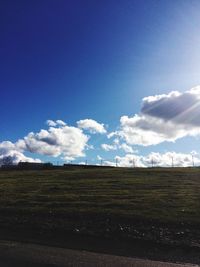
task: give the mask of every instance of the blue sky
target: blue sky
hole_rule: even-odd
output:
[[[194,150],[199,154],[199,125],[192,122],[187,123],[187,118],[193,116],[190,112],[182,121],[172,118],[173,130],[178,125],[179,133],[175,133],[171,136],[167,135],[162,128],[163,139],[155,144],[149,142],[147,146],[136,140],[135,135],[127,137],[125,127],[130,127],[129,131],[134,131],[135,127],[145,127],[137,125],[131,121],[135,114],[141,115],[141,107],[146,104],[149,100],[144,103],[143,98],[165,94],[171,99],[175,108],[179,99],[174,95],[169,95],[173,91],[177,91],[185,97],[191,97],[193,103],[194,97],[198,97],[198,88],[195,92],[185,93],[200,84],[200,18],[199,14],[200,2],[192,0],[184,1],[179,0],[175,1],[140,1],[61,1],[41,0],[39,1],[2,1],[0,13],[1,48],[0,53],[1,122],[0,127],[0,158],[11,154],[17,161],[22,153],[26,157],[37,158],[42,160],[65,161],[70,160],[70,155],[76,162],[85,161],[97,161],[97,154],[104,159],[113,159],[117,156],[124,157],[128,154],[147,156],[152,152],[165,154],[173,151],[187,155]],[[77,149],[78,144],[71,155],[66,149],[73,150],[68,143],[58,149],[55,144],[61,142],[56,139],[49,151],[41,151],[35,143],[41,136],[40,132],[42,128],[48,132],[47,120],[61,120],[67,123],[67,127],[75,127],[89,138]],[[90,119],[104,125],[106,132],[98,133],[97,129],[79,128],[76,121]],[[145,136],[149,136],[154,139],[158,138],[158,125],[152,121],[150,128],[146,128]],[[166,117],[155,116],[156,119],[161,119],[159,129],[166,124]],[[119,119],[123,116],[127,116],[126,125],[122,127]],[[34,145],[30,141],[28,136],[30,132],[34,132]],[[40,139],[40,145],[50,145],[49,140]],[[102,144],[112,145],[108,151],[102,148]],[[23,140],[26,144],[16,145],[17,140]],[[54,128],[62,128],[66,127],[58,123]],[[115,131],[115,136],[108,139],[108,135]],[[144,118],[147,122],[151,121],[151,117]],[[62,138],[72,138],[65,134]],[[125,145],[132,147],[124,150]],[[76,142],[76,135],[71,140]],[[4,141],[10,141],[14,146],[9,144]],[[156,135],[151,137],[152,130]],[[159,97],[153,102],[156,104]],[[52,135],[57,138],[53,131]],[[53,147],[56,151],[52,153]]]

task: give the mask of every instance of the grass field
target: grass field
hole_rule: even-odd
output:
[[[178,222],[182,221],[191,222],[200,222],[200,169],[195,168],[151,169],[123,168],[101,169],[96,169],[53,170],[45,171],[0,171],[0,209],[5,211],[26,212],[34,212],[47,213],[51,212],[62,213],[84,213],[113,214],[118,216],[135,217],[144,217],[150,219]]]
[[[105,168],[83,169],[74,168],[70,170],[8,171],[0,171],[0,227],[10,229],[18,228],[29,229],[35,229],[44,230],[83,233],[90,235],[105,236],[122,236],[128,238],[132,238],[150,240],[167,243],[196,244],[200,244],[200,232],[199,228],[200,218],[200,168],[151,168],[147,169],[131,168]]]

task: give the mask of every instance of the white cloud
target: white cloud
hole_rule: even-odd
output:
[[[112,167],[116,166],[116,163],[114,161],[104,160],[103,161],[103,166],[114,166]]]
[[[101,143],[101,148],[106,151],[117,150],[117,146],[116,145],[102,144]]]
[[[105,130],[104,124],[101,124],[92,119],[83,119],[85,120],[81,120],[77,121],[77,124],[79,128],[87,130],[91,133],[93,134],[98,133],[102,134],[106,133],[106,128]]]
[[[119,141],[120,140],[116,138],[115,140],[114,138],[113,144],[101,144],[101,148],[106,151],[111,151],[119,149],[121,149],[127,153],[131,153],[135,152],[132,147],[128,145],[125,143],[120,144]]]
[[[13,163],[17,163],[20,161],[34,161],[39,162],[40,160],[27,157],[22,153],[26,152],[37,153],[37,154],[51,156],[56,157],[60,157],[65,160],[72,160],[76,158],[85,156],[85,150],[92,149],[92,145],[88,145],[89,136],[85,135],[82,130],[76,127],[71,126],[67,126],[63,121],[59,120],[55,122],[49,119],[46,124],[51,125],[47,130],[41,129],[38,133],[31,132],[26,136],[22,139],[20,139],[15,143],[7,141],[0,143],[0,163],[6,157],[12,157]]]
[[[102,160],[103,158],[101,156],[97,155],[97,160]]]
[[[59,126],[65,126],[66,124],[64,121],[60,120],[56,120],[56,124]]]
[[[48,126],[56,127],[57,126],[65,126],[66,124],[64,121],[60,120],[52,121],[54,120],[47,120],[46,122]]]
[[[18,140],[16,144],[20,149],[24,151],[28,151],[34,153],[56,157],[60,156],[66,160],[71,160],[80,157],[84,156],[84,149],[87,148],[87,142],[89,137],[83,133],[81,129],[74,127],[61,124],[61,122],[59,127],[51,127],[47,130],[41,130],[37,133],[30,133],[22,139]]]
[[[185,153],[168,152],[164,153],[157,153],[153,152],[145,156],[138,155],[132,154],[128,154],[124,156],[117,156],[112,160],[105,160],[103,161],[104,165],[116,166],[116,162],[117,162],[117,166],[122,167],[153,167],[151,166],[158,167],[186,167],[193,166],[193,162],[195,166],[199,166],[200,164],[200,159],[199,155],[195,152],[195,153],[192,152],[187,154]]]
[[[117,166],[120,167],[146,167],[146,166],[143,162],[143,157],[138,155],[130,154],[125,155],[124,157],[116,156],[115,160],[117,160]]]
[[[51,120],[47,120],[46,122],[48,126],[56,127],[55,126],[57,125],[55,121]]]
[[[77,163],[80,165],[86,165],[86,162],[82,161]]]
[[[119,145],[119,148],[123,150],[127,153],[133,153],[134,152],[133,148],[125,143],[121,143],[123,144]]]
[[[137,155],[133,147],[135,145],[147,146],[159,144],[163,142],[174,142],[178,139],[188,136],[196,136],[200,135],[200,85],[185,92],[172,91],[168,94],[150,96],[143,98],[140,112],[132,116],[122,116],[120,119],[120,126],[117,130],[110,133],[107,136],[111,144],[102,143],[101,148],[106,151],[110,151],[123,150],[127,155],[124,157],[119,158],[119,163],[123,166],[129,166],[131,161],[130,159],[134,153],[135,162],[140,166],[146,166],[150,165],[153,157],[155,162],[162,166],[164,161],[169,167],[173,156],[174,165],[187,166],[187,162],[191,162],[191,154],[183,154],[172,152],[168,152],[163,154],[155,153],[150,154],[144,157]],[[89,149],[94,149],[93,145],[88,143],[90,136],[86,135],[83,130],[86,130],[92,134],[96,133],[105,134],[106,130],[104,124],[91,119],[77,120],[77,127],[69,126],[62,120],[47,120],[48,129],[42,129],[35,133],[31,131],[28,135],[14,143],[8,141],[0,143],[0,160],[7,156],[12,156],[14,162],[21,160],[33,161],[34,160],[25,156],[23,152],[28,152],[55,157],[59,157],[65,160],[73,160],[79,157],[85,156],[85,151]],[[198,163],[198,157],[195,153],[193,156]]]
[[[3,163],[4,164],[5,159],[8,158],[11,160],[12,164],[16,164],[21,161],[28,162],[41,162],[41,160],[39,159],[34,159],[30,157],[25,156],[15,144],[9,141],[4,141],[0,143],[0,167]]]
[[[174,91],[166,95],[160,95],[147,97],[143,99],[143,103],[141,111],[142,113],[156,118],[160,118],[165,121],[173,121],[173,123],[184,125],[200,126],[200,86],[191,89],[183,93],[178,92]]]
[[[171,166],[178,167],[184,167],[193,166],[193,161],[195,165],[199,165],[200,163],[200,159],[197,153],[194,153],[192,152],[188,154],[184,153],[168,152],[162,154],[160,153],[155,153],[153,152],[148,155],[149,156],[143,157],[143,162],[144,162],[146,166],[152,166],[152,163],[154,166],[167,167],[173,167]]]
[[[110,138],[117,136],[125,140],[128,144],[133,145],[135,144],[145,146],[156,145],[165,141],[175,142],[178,139],[187,136],[195,136],[200,135],[200,85],[183,93],[177,92],[172,92],[168,94],[162,95],[150,96],[143,99],[141,111],[139,114],[136,114],[132,117],[122,116],[120,120],[120,130],[111,133],[107,136]]]

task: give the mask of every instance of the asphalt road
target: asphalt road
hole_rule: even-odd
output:
[[[5,241],[1,240],[0,243],[0,267],[66,267],[128,267],[193,267],[199,265],[182,264],[166,263],[154,261],[137,259],[125,257],[102,254],[83,251],[80,251],[62,248],[52,247],[34,244],[14,242],[10,241]]]

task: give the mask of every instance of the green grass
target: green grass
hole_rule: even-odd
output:
[[[42,215],[49,214],[56,214],[55,220],[61,216],[69,214],[95,214],[109,216],[125,217],[130,219],[135,218],[144,218],[167,222],[183,222],[200,223],[200,169],[196,168],[149,169],[117,168],[104,169],[97,168],[94,169],[54,170],[32,171],[0,171],[0,222],[13,219],[18,220],[26,215],[28,220],[28,214]]]

